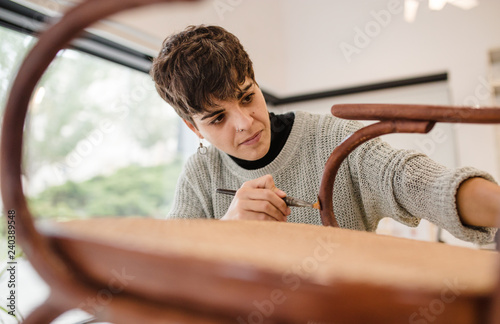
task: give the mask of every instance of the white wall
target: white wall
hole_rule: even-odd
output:
[[[239,37],[253,59],[259,84],[267,90],[279,96],[292,95],[444,72],[449,72],[450,103],[454,105],[474,104],[489,105],[489,90],[484,85],[487,78],[487,52],[491,48],[500,46],[500,0],[479,0],[479,6],[467,11],[449,4],[441,11],[429,11],[426,0],[420,1],[420,7],[414,23],[405,22],[401,11],[403,0],[358,0],[340,1],[318,0],[209,0],[192,4],[180,4],[145,8],[113,18],[157,39],[155,51],[159,48],[162,39],[171,32],[181,30],[187,25],[201,23],[222,25]],[[456,129],[457,147],[457,166],[472,165],[490,172],[498,179],[498,169],[497,146],[494,126],[461,125]],[[349,45],[357,50],[349,56],[341,48]],[[368,33],[372,36],[360,36]]]
[[[384,81],[445,71],[449,73],[449,84],[451,91],[451,105],[469,105],[477,102],[481,105],[490,105],[490,96],[485,85],[487,78],[487,54],[489,49],[500,45],[500,0],[480,0],[480,6],[466,11],[448,4],[442,11],[434,12],[425,8],[426,1],[421,1],[421,6],[414,23],[407,23],[401,14],[385,16],[386,27],[379,23],[372,13],[389,12],[388,7],[392,0],[360,1],[318,1],[293,1],[293,5],[284,6],[288,40],[287,61],[288,69],[286,83],[283,93],[292,94]],[[496,154],[495,126],[461,125],[457,129],[457,166],[472,165],[490,172],[498,179],[498,160]],[[380,29],[378,33],[373,32],[368,41],[362,42],[361,29],[366,36],[366,28],[379,24]],[[355,36],[358,46],[359,53],[347,55],[340,48],[347,45],[356,46]]]
[[[303,110],[319,114],[329,114],[332,105],[342,103],[406,103],[411,104],[416,103],[438,105],[448,105],[450,101],[448,83],[444,81],[418,85],[408,86],[348,95],[280,106],[270,109],[278,113],[295,110]],[[434,127],[428,134],[391,134],[382,136],[382,139],[397,148],[402,148],[416,150],[421,152],[427,155],[436,161],[451,168],[457,167],[457,148],[454,140],[455,134],[455,130],[452,124],[442,123],[438,123]],[[373,122],[363,121],[366,124]]]

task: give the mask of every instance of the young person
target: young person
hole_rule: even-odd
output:
[[[344,139],[362,126],[359,122],[343,120],[330,115],[316,115],[300,111],[279,115],[269,113],[262,93],[256,81],[251,60],[237,38],[219,26],[189,26],[182,32],[170,36],[163,42],[163,48],[153,63],[151,74],[161,97],[173,107],[186,124],[200,139],[200,148],[187,162],[178,182],[174,205],[168,217],[195,218],[211,218],[225,220],[254,219],[321,224],[319,212],[311,208],[289,208],[282,199],[287,195],[315,202],[326,161],[333,150]],[[417,226],[421,218],[426,219],[447,230],[460,239],[480,243],[492,242],[500,217],[500,189],[489,174],[473,168],[447,169],[420,153],[404,150],[395,150],[379,139],[374,139],[362,145],[349,155],[339,170],[335,185],[333,199],[337,220],[340,227],[374,232],[381,217],[391,217],[410,226]],[[217,194],[216,188],[237,189],[235,197]],[[213,144],[208,147],[201,145],[201,138]]]

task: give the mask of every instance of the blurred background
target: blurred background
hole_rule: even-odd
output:
[[[278,113],[301,110],[327,115],[334,103],[410,103],[480,107],[500,105],[500,0],[361,0],[339,1],[315,0],[208,0],[196,2],[153,5],[109,17],[88,29],[84,35],[58,54],[32,96],[26,131],[24,178],[26,194],[35,217],[65,219],[111,216],[123,217],[136,216],[163,218],[171,206],[176,182],[185,159],[196,151],[198,141],[167,104],[159,98],[147,73],[152,59],[158,52],[165,37],[192,24],[211,24],[223,26],[238,37],[252,58],[257,81],[265,94],[270,111]],[[499,180],[499,126],[438,124],[428,135],[388,135],[383,138],[393,146],[418,150],[449,167],[473,166],[487,171]],[[79,1],[60,0],[0,1],[0,108],[2,112],[10,87],[23,58],[37,40],[37,35]],[[377,231],[382,234],[475,247],[424,221],[418,228],[409,228],[384,218]],[[25,309],[30,309],[30,302],[26,302]]]

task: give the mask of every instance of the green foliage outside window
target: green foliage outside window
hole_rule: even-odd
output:
[[[74,50],[65,50],[60,52],[47,70],[32,98],[26,123],[24,169],[28,201],[35,217],[65,219],[114,216],[164,217],[171,206],[174,190],[182,165],[179,150],[179,119],[170,107],[160,100],[148,75]],[[0,108],[3,113],[9,89],[21,60],[37,39],[0,27]],[[4,222],[0,222],[0,230],[4,230]]]
[[[175,183],[182,166],[182,161],[178,159],[169,164],[150,167],[130,166],[119,170],[110,176],[97,176],[89,180],[79,183],[69,181],[61,185],[50,187],[34,198],[30,199],[30,203],[35,213],[41,217],[48,215],[62,219],[114,216],[138,216],[163,218],[170,208],[172,203],[172,196],[165,194],[174,191]]]

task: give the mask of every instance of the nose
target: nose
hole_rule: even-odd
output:
[[[253,122],[253,116],[252,118],[251,112],[248,108],[244,108],[238,107],[234,112],[234,122],[235,130],[238,131],[250,130]]]

